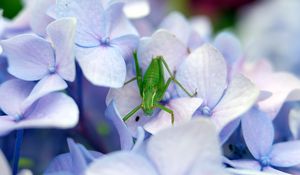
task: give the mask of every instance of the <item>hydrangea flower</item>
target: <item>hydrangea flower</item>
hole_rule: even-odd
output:
[[[256,160],[241,160],[227,161],[230,165],[236,168],[247,169],[268,172],[276,174],[287,174],[276,169],[278,167],[290,167],[295,166],[300,164],[300,160],[299,156],[300,150],[300,141],[292,141],[273,144],[274,138],[274,130],[271,118],[265,113],[254,108],[242,118],[242,130],[245,142],[250,152]]]
[[[141,39],[139,47],[137,52],[140,63],[141,68],[144,72],[149,65],[153,57],[153,56],[157,56],[162,55],[169,66],[169,67],[173,73],[179,65],[188,55],[188,51],[185,45],[171,33],[165,30],[159,30],[153,34],[151,38],[146,37]],[[141,104],[141,98],[137,86],[136,82],[133,82],[119,89],[111,89],[107,96],[106,102],[107,106],[112,100],[115,100],[116,106],[121,116],[125,116],[129,112],[137,106]],[[172,87],[172,84],[166,94],[163,104],[170,108],[170,109],[174,111],[175,124],[181,121],[187,121],[191,119],[192,115],[197,108],[201,105],[202,100],[198,98],[192,98],[188,97],[180,98],[176,98],[174,87]],[[128,127],[134,132],[138,126],[142,126],[145,125],[145,129],[149,132],[154,133],[163,128],[171,125],[171,119],[170,114],[163,111],[159,111],[152,116],[151,118],[144,115],[141,109],[136,114],[136,116],[131,117],[127,122]],[[165,78],[168,78],[170,76],[165,70]],[[129,75],[128,79],[130,79],[131,71],[127,74]],[[194,90],[190,92],[194,92]],[[156,118],[152,117],[156,116]]]
[[[97,0],[84,0],[86,1],[78,0],[58,0],[56,6],[56,13],[57,17],[75,17],[78,21],[75,43],[76,45],[76,58],[86,78],[92,83],[96,85],[117,88],[123,86],[126,75],[126,65],[124,59],[132,56],[133,51],[136,47],[138,43],[138,39],[136,31],[122,12],[123,2],[113,1],[102,2]]]
[[[13,130],[23,128],[45,128],[49,127],[62,128],[69,128],[73,127],[77,124],[79,117],[79,112],[76,104],[73,99],[62,93],[56,92],[45,95],[37,96],[34,101],[30,97],[30,93],[35,85],[34,83],[20,80],[16,79],[12,79],[7,81],[0,86],[0,99],[10,99],[8,100],[0,100],[0,108],[6,115],[0,117],[0,121],[1,125],[0,130],[0,135],[4,135]]]
[[[155,175],[161,174],[162,175],[187,175],[185,174],[194,175],[205,175],[209,174],[214,175],[221,175],[230,174],[221,166],[221,154],[218,142],[217,135],[214,125],[206,119],[198,119],[170,128],[161,131],[149,139],[149,141],[145,143],[145,154],[140,154],[135,152],[121,151],[112,153],[95,160],[89,167],[86,172],[86,175],[94,175],[98,174],[107,175],[121,174],[128,175],[136,175],[140,174]]]
[[[70,153],[61,154],[55,158],[54,159],[50,164],[44,173],[44,175],[67,174],[65,175],[83,175],[88,165],[96,159],[102,156],[102,154],[98,152],[94,151],[88,151],[83,145],[75,143],[73,139],[69,139],[67,140]]]
[[[229,83],[227,80],[227,68],[226,63],[221,53],[211,45],[205,44],[191,53],[180,66],[177,71],[176,77],[186,89],[190,91],[197,88],[197,97],[203,99],[203,103],[199,109],[197,115],[206,116],[210,116],[216,125],[219,131],[230,122],[245,113],[255,102],[259,94],[258,90],[252,82],[240,74],[234,75]],[[185,97],[185,93],[177,87],[179,95]]]
[[[17,78],[28,81],[33,81],[40,80],[38,82],[32,91],[30,97],[33,102],[39,97],[50,92],[65,89],[68,84],[63,80],[74,81],[75,77],[75,62],[73,54],[73,43],[75,32],[76,19],[72,18],[65,18],[52,22],[47,28],[47,32],[51,40],[51,42],[32,34],[26,34],[17,36],[0,42],[8,59],[8,72]]]

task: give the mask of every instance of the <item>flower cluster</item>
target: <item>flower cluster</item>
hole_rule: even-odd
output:
[[[224,31],[212,37],[211,27],[208,19],[201,16],[188,19],[178,12],[171,12],[162,20],[154,14],[139,13],[146,16],[134,16],[133,10],[140,8],[156,8],[155,2],[140,1],[98,0],[38,0],[26,2],[26,6],[22,13],[12,21],[0,16],[0,137],[17,130],[12,169],[14,175],[18,173],[19,158],[24,129],[33,128],[56,128],[65,129],[80,126],[80,130],[90,130],[93,126],[92,122],[87,123],[91,113],[98,118],[104,117],[95,113],[99,109],[117,132],[120,150],[105,154],[103,150],[92,151],[70,138],[67,141],[70,152],[59,155],[53,159],[43,173],[47,175],[120,175],[180,175],[279,174],[300,174],[300,123],[299,110],[295,107],[300,99],[300,81],[293,73],[273,70],[272,63],[265,59],[249,62],[247,51],[233,32]],[[0,173],[6,175],[11,175],[11,170],[0,150]],[[108,88],[100,94],[87,86]],[[106,104],[97,104],[101,98]],[[26,174],[31,173],[26,170],[18,174]]]

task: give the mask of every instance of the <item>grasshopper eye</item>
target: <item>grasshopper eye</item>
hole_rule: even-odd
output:
[[[137,116],[135,119],[136,123],[137,122],[140,120],[140,116]]]

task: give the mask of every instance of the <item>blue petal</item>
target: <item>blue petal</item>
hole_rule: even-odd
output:
[[[263,156],[268,156],[268,155],[271,150],[273,142],[274,136],[274,130],[271,118],[265,113],[260,111],[256,108],[254,108],[248,112],[242,119],[242,130],[244,138],[244,139],[249,150],[254,157],[258,160]]]
[[[131,150],[133,146],[133,138],[132,134],[125,124],[121,118],[115,106],[115,102],[113,100],[108,106],[106,110],[105,115],[110,119],[111,119],[115,126],[119,134],[120,138],[120,142],[122,150]]]

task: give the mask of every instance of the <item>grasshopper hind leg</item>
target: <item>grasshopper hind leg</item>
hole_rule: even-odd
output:
[[[173,110],[170,109],[158,103],[155,105],[155,106],[168,113],[171,115],[171,121],[172,125],[173,125],[175,121],[174,114]]]

